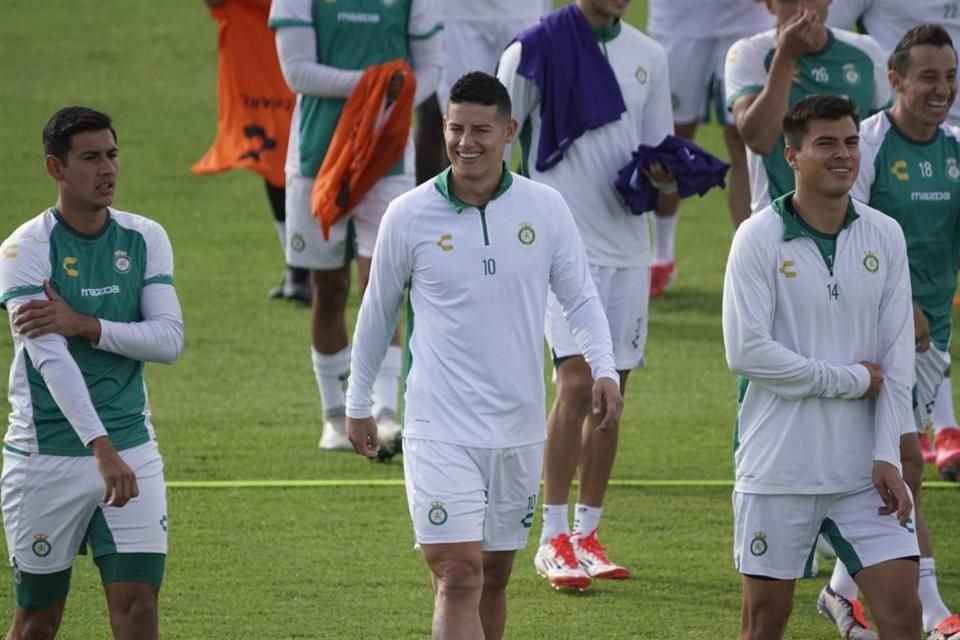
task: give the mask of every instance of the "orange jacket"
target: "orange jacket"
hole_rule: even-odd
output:
[[[346,102],[314,184],[311,200],[311,208],[321,225],[325,238],[329,237],[329,228],[357,204],[367,193],[403,156],[410,130],[415,82],[413,72],[402,59],[371,66],[364,73]],[[391,76],[399,70],[405,73],[403,87],[397,100],[385,111],[385,98]]]
[[[218,34],[218,85],[217,89],[218,121],[216,138],[209,150],[191,168],[192,174],[211,174],[235,168],[245,168],[260,174],[274,187],[283,187],[285,183],[284,167],[291,119],[296,97],[287,86],[281,72],[273,33],[267,25],[270,0],[230,0],[210,10],[216,21]]]

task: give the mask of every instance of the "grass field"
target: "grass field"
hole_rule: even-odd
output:
[[[317,452],[319,401],[308,358],[309,313],[295,306],[267,301],[264,292],[280,278],[282,261],[260,179],[243,171],[199,179],[187,171],[210,143],[215,129],[215,32],[200,0],[4,0],[0,34],[1,118],[0,238],[55,201],[55,188],[43,170],[39,133],[48,115],[65,104],[90,104],[114,115],[124,170],[115,206],[154,217],[166,226],[175,249],[177,285],[185,313],[188,345],[175,366],[150,365],[146,373],[169,481],[317,480],[387,482],[299,488],[170,488],[170,560],[161,599],[161,630],[165,639],[202,639],[427,638],[432,600],[427,571],[413,549],[399,462],[379,466],[352,455]],[[621,447],[606,508],[603,537],[615,558],[635,570],[627,583],[597,585],[581,596],[551,592],[532,570],[532,546],[520,554],[510,592],[509,638],[715,639],[735,637],[739,618],[739,581],[731,563],[730,491],[734,380],[724,363],[719,314],[723,268],[731,232],[722,192],[684,203],[678,242],[679,278],[668,294],[652,303],[646,368],[632,377],[622,429]],[[947,488],[927,492],[928,514],[938,547],[941,590],[951,606],[960,608],[960,546],[952,523],[960,522],[960,492]],[[100,587],[89,559],[79,560],[60,638],[85,640],[110,637]],[[835,630],[815,614],[814,604],[823,579],[801,582],[788,638],[808,640],[835,638]],[[13,609],[9,578],[0,584],[0,629]],[[722,156],[719,130],[704,127],[699,142]],[[12,338],[0,331],[0,364],[10,362]],[[633,1],[631,22],[643,26],[644,2]],[[689,481],[693,486],[654,486],[644,481]]]

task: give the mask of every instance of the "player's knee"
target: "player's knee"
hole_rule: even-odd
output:
[[[10,640],[53,640],[57,633],[59,626],[59,616],[51,612],[46,612],[42,614],[19,617],[7,638]]]
[[[438,594],[448,598],[462,599],[472,597],[479,593],[483,586],[484,578],[482,567],[476,562],[465,560],[449,560],[436,564],[432,569],[437,579],[437,588]]]
[[[501,591],[505,590],[509,582],[511,572],[510,567],[485,567],[483,574],[483,587],[484,591]]]
[[[339,309],[341,313],[346,304],[349,293],[349,276],[345,270],[324,270],[320,271],[313,271],[311,275],[311,281],[315,298],[319,303],[318,308],[321,313],[325,311],[333,312]]]
[[[589,368],[585,367],[575,369],[571,367],[558,375],[557,386],[557,400],[568,405],[575,405],[588,410],[592,402],[593,380]],[[570,365],[575,364],[571,361]]]

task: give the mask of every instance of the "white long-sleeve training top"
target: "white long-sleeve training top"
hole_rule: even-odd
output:
[[[483,208],[466,205],[450,193],[449,171],[392,201],[385,214],[374,251],[370,284],[364,295],[353,339],[350,380],[347,395],[347,415],[359,418],[370,416],[372,386],[395,327],[405,288],[409,282],[413,329],[410,339],[412,366],[407,379],[404,435],[473,447],[498,448],[521,446],[543,441],[546,437],[543,371],[543,327],[548,286],[556,294],[595,378],[603,376],[617,381],[608,324],[590,274],[585,249],[566,203],[556,190],[505,171],[493,199]]]
[[[791,192],[752,216],[736,233],[728,260],[723,293],[723,331],[728,365],[739,377],[739,405],[735,447],[735,489],[740,492],[771,494],[815,494],[851,492],[871,486],[872,461],[881,460],[900,467],[899,442],[905,424],[913,424],[911,393],[914,382],[914,330],[905,239],[895,220],[851,198],[844,226],[835,239],[835,254],[830,261],[817,242],[825,239],[801,223],[787,203]],[[876,400],[861,399],[869,384],[869,373],[860,361],[880,363],[885,380]]]

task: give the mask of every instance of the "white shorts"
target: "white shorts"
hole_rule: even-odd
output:
[[[544,444],[540,443],[514,448],[498,449],[472,448],[430,440],[404,437],[403,441],[404,473],[408,504],[417,545],[469,542],[480,541],[484,551],[521,550],[526,545],[535,515],[543,461]]]
[[[851,575],[856,575],[861,569],[894,559],[920,556],[912,516],[905,526],[901,526],[894,515],[884,516],[876,515],[882,500],[872,487],[855,493],[819,495],[772,495],[733,492],[734,524],[734,563],[741,574],[789,580],[813,575],[811,570],[818,534],[825,534]]]
[[[289,266],[315,270],[333,270],[341,268],[350,262],[355,254],[368,258],[372,256],[380,222],[390,201],[416,186],[413,175],[401,174],[382,178],[350,212],[331,227],[328,240],[324,239],[320,225],[311,210],[311,195],[315,179],[288,175],[286,183],[286,261]]]
[[[649,267],[618,268],[591,265],[590,269],[609,324],[612,339],[615,365],[617,371],[626,371],[643,366],[645,342],[647,338],[650,277]],[[549,291],[545,319],[545,337],[552,351],[554,361],[582,354],[573,337],[558,300]]]
[[[922,432],[930,426],[931,416],[939,387],[951,362],[950,353],[941,351],[931,344],[930,348],[925,352],[916,354],[916,381],[914,402],[915,426],[917,431]],[[910,432],[905,430],[904,435]]]
[[[504,50],[522,30],[536,22],[535,18],[514,19],[500,20],[445,20],[442,35],[444,46],[443,66],[438,80],[437,95],[442,114],[446,113],[447,103],[450,89],[457,80],[468,72],[479,70],[491,75],[495,74],[500,57]],[[520,2],[530,0],[514,0]]]
[[[652,35],[667,51],[674,122],[682,124],[696,123],[709,120],[712,105],[717,122],[733,125],[733,116],[726,108],[724,90],[724,68],[727,51],[741,37],[735,36],[708,38],[692,38],[667,34]]]
[[[69,569],[85,541],[92,547],[94,558],[115,553],[167,554],[167,514],[163,462],[155,442],[149,442],[118,453],[137,475],[139,496],[118,509],[101,503],[105,486],[92,456],[76,457],[16,453],[5,447],[0,493],[4,527],[11,566],[30,574],[49,574]]]

